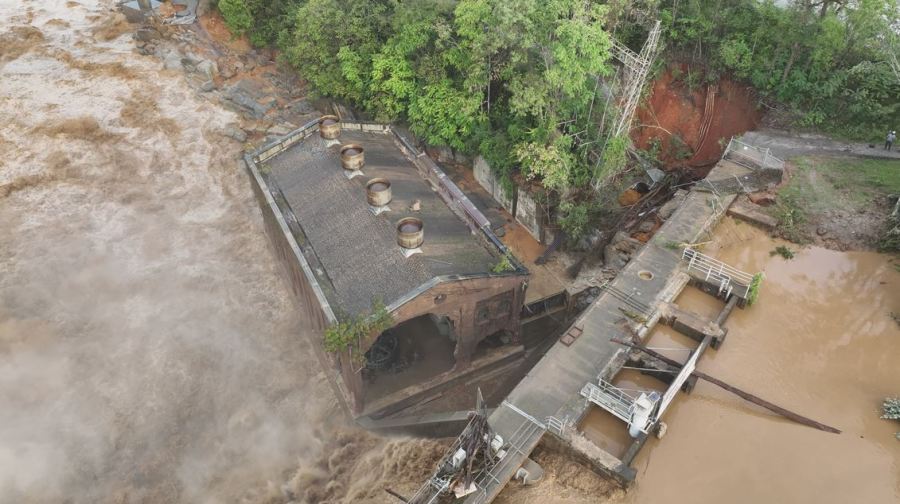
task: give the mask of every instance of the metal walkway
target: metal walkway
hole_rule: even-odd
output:
[[[682,256],[682,260],[687,262],[687,272],[708,283],[718,286],[720,296],[729,297],[737,286],[739,290],[738,295],[743,298],[747,297],[749,288],[753,281],[753,275],[737,269],[723,262],[701,253],[689,247],[684,249]]]
[[[488,489],[493,486],[504,486],[509,480],[509,474],[514,474],[523,461],[529,456],[533,448],[546,431],[546,426],[524,413],[524,420],[508,441],[507,453],[497,464],[477,478],[475,483],[478,490],[469,496],[466,502],[472,504],[483,504],[488,501]],[[513,406],[507,402],[504,406]]]
[[[659,301],[668,301],[667,294],[677,275],[685,271],[694,251],[684,256],[654,242],[695,243],[712,228],[734,198],[732,194],[721,195],[715,205],[711,205],[709,192],[691,191],[682,204],[657,232],[658,239],[644,246],[614,280],[601,288],[602,292],[573,324],[583,330],[575,343],[554,345],[509,394],[504,402],[491,413],[488,420],[492,430],[503,437],[508,444],[504,457],[475,477],[476,491],[464,498],[465,504],[485,504],[495,498],[524,462],[546,432],[563,433],[572,428],[572,419],[580,419],[590,403],[609,407],[617,418],[630,423],[634,397],[624,397],[609,390],[603,394],[598,378],[621,352],[622,346],[611,341],[612,336],[627,339],[632,333],[621,324],[623,310],[651,316]],[[734,273],[723,263],[704,260],[701,254],[694,259],[693,275],[704,279],[707,272]],[[436,481],[413,500],[416,504],[429,502],[442,482]],[[750,280],[749,275],[733,274],[728,277]],[[656,413],[661,403],[672,398],[663,396],[655,406]],[[701,276],[702,265],[710,265]],[[584,401],[584,394],[592,401]]]
[[[580,393],[584,397],[593,403],[609,412],[626,423],[630,423],[634,409],[634,398],[605,380],[600,380],[598,385],[589,382],[585,384]]]

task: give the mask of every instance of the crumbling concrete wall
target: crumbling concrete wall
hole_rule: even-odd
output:
[[[544,242],[542,233],[545,213],[544,206],[537,202],[533,194],[520,188],[517,193],[518,194],[515,219],[525,227],[534,238],[540,242]]]
[[[753,171],[749,171],[740,175],[720,176],[715,172],[711,172],[710,176],[700,182],[695,186],[697,189],[710,191],[720,194],[736,194],[754,192],[766,189],[781,183],[784,171],[776,169],[766,168]]]
[[[517,188],[513,187],[511,191],[506,190],[494,173],[487,162],[483,157],[479,156],[475,158],[474,167],[475,178],[484,189],[491,194],[494,199],[500,203],[508,212],[513,213],[513,208],[514,200],[516,196]]]
[[[474,163],[474,173],[477,181],[487,191],[537,240],[542,243],[547,243],[545,233],[546,221],[545,217],[547,213],[545,207],[537,201],[534,195],[525,189],[513,186],[511,191],[506,189],[491,169],[484,157],[477,156]]]

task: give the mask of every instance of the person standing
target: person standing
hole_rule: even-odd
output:
[[[890,151],[892,150],[892,146],[897,137],[896,135],[896,131],[890,131],[887,136],[884,149]]]

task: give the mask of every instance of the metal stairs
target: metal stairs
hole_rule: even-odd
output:
[[[593,403],[609,412],[626,423],[630,423],[634,407],[634,399],[625,392],[604,380],[600,380],[598,384],[587,382],[581,390],[581,395]]]

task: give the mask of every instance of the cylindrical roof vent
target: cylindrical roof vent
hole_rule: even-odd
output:
[[[366,183],[367,200],[370,205],[374,207],[381,207],[386,205],[391,201],[392,197],[391,184],[389,180],[385,178],[373,178]]]
[[[341,146],[340,151],[341,162],[344,169],[352,171],[361,169],[364,164],[364,151],[363,147],[357,144],[349,144]]]
[[[420,247],[424,240],[424,225],[422,220],[414,217],[407,217],[400,220],[397,224],[397,239],[400,246],[406,249],[414,249]]]
[[[324,115],[319,120],[319,132],[321,137],[328,140],[337,139],[341,133],[341,125],[339,117],[334,115]]]

